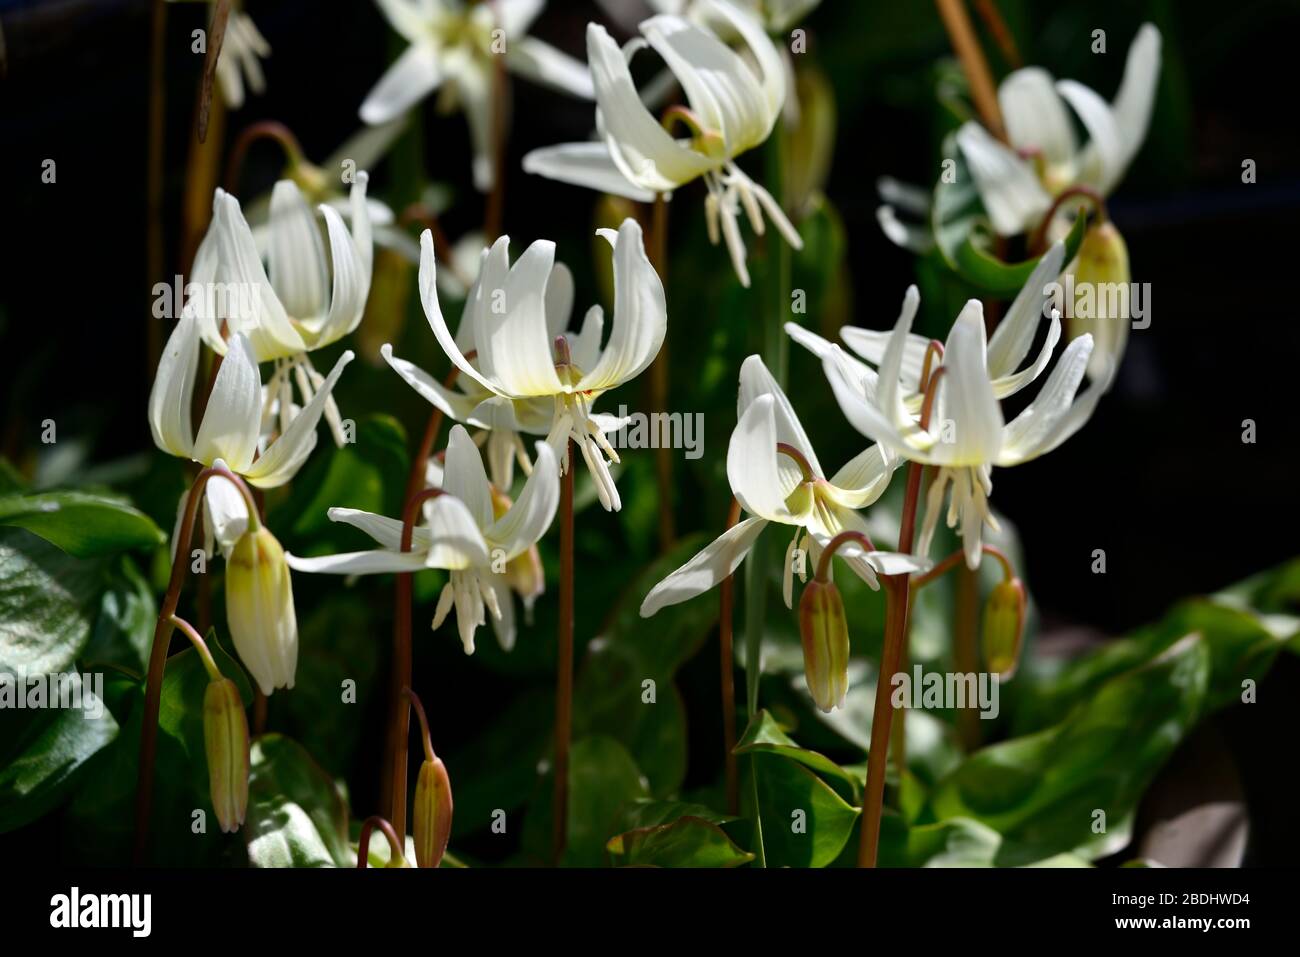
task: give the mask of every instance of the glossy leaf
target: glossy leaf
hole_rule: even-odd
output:
[[[0,527],[0,671],[18,675],[67,672],[85,645],[96,613],[103,572],[101,563],[76,559],[25,530]]]
[[[701,818],[687,815],[667,823],[632,830],[611,838],[605,847],[616,865],[637,866],[720,868],[739,866],[753,859],[754,855],[740,848],[715,824]]]
[[[753,772],[756,776],[758,806],[760,810],[765,861],[767,867],[824,867],[833,862],[845,847],[860,810],[849,804],[804,764],[778,754],[757,753],[751,757]]]
[[[257,867],[350,867],[355,865],[355,856],[350,844],[347,806],[340,789],[307,752],[293,740],[276,733],[258,737],[252,745],[249,805],[245,829],[250,864]]]
[[[136,548],[154,548],[166,540],[164,533],[149,517],[119,499],[77,491],[58,491],[35,494],[0,497],[0,524],[25,528],[75,557],[86,558]]]

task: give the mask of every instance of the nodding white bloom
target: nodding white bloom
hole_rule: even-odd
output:
[[[920,300],[915,286],[908,289],[898,321],[891,335],[844,330],[846,341],[867,360],[878,365],[878,372],[849,356],[839,348],[788,323],[786,331],[820,357],[840,407],[853,426],[897,456],[939,468],[931,487],[917,553],[926,555],[948,488],[952,490],[946,518],[950,527],[959,525],[968,566],[980,565],[983,526],[999,528],[988,506],[993,467],[1017,465],[1055,449],[1086,423],[1110,382],[1110,374],[1076,398],[1094,343],[1089,334],[1070,342],[1036,398],[1013,421],[1005,422],[998,400],[1021,390],[1042,373],[1060,336],[1059,314],[1054,310],[1044,346],[1032,365],[1019,369],[1031,346],[1046,302],[1045,283],[1059,270],[1064,247],[1058,242],[1043,259],[990,340],[986,336],[982,304],[972,298],[957,318],[926,382],[934,402],[925,428],[921,424],[924,396],[921,385],[929,341],[909,332]]]
[[[520,433],[547,436],[554,423],[554,399],[548,395],[512,399],[507,410],[490,401],[498,397],[475,378],[458,374],[454,385],[449,388],[418,366],[395,355],[390,344],[385,344],[380,352],[393,369],[424,398],[454,420],[482,430],[476,439],[486,447],[492,484],[503,491],[512,488],[515,461],[527,475],[533,468]],[[467,258],[461,243],[452,252],[455,262],[474,277],[467,292],[462,292],[465,302],[454,340],[463,357],[480,369],[477,349],[478,336],[490,336],[505,310],[535,308],[530,299],[505,292],[514,272],[525,264],[522,257],[513,270],[509,263],[509,237],[500,237],[490,249],[479,246],[469,270],[464,268]],[[546,280],[542,303],[548,343],[563,335],[571,352],[586,355],[599,346],[600,321],[584,329],[596,339],[592,343],[567,330],[574,298],[572,274],[562,263],[555,262]],[[423,248],[420,276],[426,316],[433,327],[433,315],[441,315],[437,298],[440,290],[444,292],[452,269],[437,270],[431,239]],[[592,413],[590,417],[602,434],[621,428],[623,421],[613,416]],[[436,275],[436,281],[429,285],[425,275]]]
[[[1149,124],[1160,68],[1162,35],[1151,23],[1142,25],[1129,49],[1124,74],[1116,97],[1109,105],[1098,93],[1073,80],[1054,81],[1050,73],[1039,67],[1026,67],[1009,74],[999,86],[998,97],[1010,145],[1000,141],[976,121],[967,121],[958,132],[957,141],[995,232],[1008,237],[1034,229],[1052,205],[1054,198],[1072,186],[1088,186],[1106,197],[1116,187],[1144,141]],[[899,219],[894,207],[914,215],[928,214],[928,197],[887,179],[880,184],[885,204],[877,213],[886,234],[901,246],[923,247],[929,239]],[[1080,149],[1071,112],[1081,121],[1091,140]]]
[[[216,76],[225,104],[232,110],[239,109],[245,101],[245,84],[255,94],[259,95],[265,91],[265,80],[260,60],[270,56],[271,48],[249,16],[240,10],[230,9],[222,45],[216,67]]]
[[[507,650],[513,646],[516,632],[510,588],[509,564],[534,546],[552,522],[559,500],[559,470],[553,451],[543,442],[536,443],[537,464],[516,501],[499,518],[494,510],[493,495],[477,448],[462,425],[452,427],[445,458],[442,489],[448,494],[436,496],[423,504],[423,522],[413,528],[411,551],[401,552],[402,521],[347,508],[330,508],[329,519],[359,528],[381,545],[379,549],[312,558],[286,556],[289,566],[299,571],[354,575],[393,572],[413,572],[425,568],[449,569],[450,579],[441,592],[432,626],[436,630],[454,607],[459,634],[466,653],[473,653],[475,629],[485,623],[484,607],[490,610],[498,639]]]
[[[802,549],[808,560],[801,565],[801,578],[805,578],[807,564],[817,562],[825,545],[838,533],[851,529],[867,535],[868,525],[857,510],[875,502],[884,492],[897,463],[885,445],[874,445],[852,459],[827,480],[808,438],[790,402],[757,354],[742,363],[738,403],[739,419],[728,446],[727,473],[734,496],[749,515],[660,582],[646,596],[639,611],[643,618],[705,592],[731,575],[748,554],[759,534],[772,522],[795,528],[785,555],[783,595],[787,607],[791,607],[796,548]],[[907,555],[881,551],[867,552],[850,542],[836,552],[871,588],[879,588],[877,574],[899,574],[919,570],[927,564]]]
[[[802,249],[802,240],[774,198],[738,168],[734,158],[767,140],[786,99],[786,75],[779,53],[759,23],[746,12],[723,0],[710,0],[701,7],[728,23],[743,39],[752,63],[706,28],[678,16],[658,15],[639,25],[644,38],[620,48],[601,25],[590,23],[587,31],[588,59],[595,86],[598,142],[564,144],[532,151],[523,160],[526,171],[646,202],[699,178],[707,186],[706,213],[711,242],[724,238],[737,275],[746,287],[750,283],[738,221],[742,206],[756,234],[764,233],[764,212],[793,247]],[[629,62],[635,52],[649,46],[661,56],[685,93],[690,107],[670,107],[663,126],[646,108],[631,77]],[[666,125],[679,120],[690,134],[680,139]]]
[[[411,44],[391,66],[361,104],[360,118],[373,126],[396,118],[433,91],[440,89],[439,107],[444,113],[459,108],[466,114],[474,150],[473,175],[476,187],[483,192],[491,189],[494,175],[491,159],[494,74],[499,56],[511,71],[565,93],[587,99],[593,96],[591,77],[583,63],[526,33],[544,6],[544,0],[498,0],[492,3],[466,3],[461,0],[376,0],[393,29]]]
[[[214,219],[198,249],[187,289],[196,290],[184,307],[195,315],[204,341],[219,355],[227,352],[227,337],[245,335],[257,362],[272,361],[277,365],[270,385],[278,397],[296,385],[302,404],[309,404],[324,382],[307,353],[331,344],[354,330],[361,320],[371,283],[373,250],[366,193],[368,174],[358,171],[350,193],[352,227],[350,232],[338,211],[325,203],[317,207],[325,222],[329,243],[328,259],[316,217],[296,183],[281,179],[273,189],[265,238],[265,262],[237,199],[219,188],[214,195]],[[325,415],[338,446],[345,444],[340,413],[333,399],[326,396]]]
[[[282,485],[294,476],[314,448],[317,440],[316,428],[334,386],[354,353],[345,351],[302,408],[278,401],[277,389],[264,389],[250,340],[241,333],[232,336],[216,376],[197,435],[192,428],[191,411],[201,349],[200,320],[187,308],[168,340],[161,356],[149,402],[149,420],[155,443],[162,451],[209,466],[222,464],[252,484],[266,489]],[[210,551],[214,535],[226,555],[247,524],[247,507],[233,484],[216,476],[208,482],[205,497],[205,550]]]
[[[438,341],[459,372],[484,391],[467,390],[458,396],[409,364],[384,355],[413,387],[453,416],[492,430],[537,432],[549,424],[547,435],[565,472],[569,467],[568,440],[575,442],[592,476],[603,507],[614,512],[622,505],[608,465],[620,459],[604,434],[619,427],[619,420],[594,415],[592,405],[602,393],[636,378],[655,358],[666,334],[666,302],[662,284],[646,255],[640,226],[629,217],[616,232],[604,228],[597,232],[613,245],[614,313],[609,337],[602,348],[604,313],[598,305],[589,309],[578,334],[555,333],[552,318],[564,296],[551,294],[548,284],[555,278],[553,241],[537,240],[510,267],[507,239],[503,237],[487,252],[467,310],[472,310],[473,362],[446,325],[438,300],[431,232],[423,232],[419,283],[424,309]]]

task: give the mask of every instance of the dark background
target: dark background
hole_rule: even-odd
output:
[[[1128,243],[1134,280],[1153,286],[1152,326],[1132,335],[1120,380],[1087,428],[1060,449],[1032,465],[997,472],[995,502],[1018,526],[1029,560],[1026,572],[1046,627],[1082,625],[1113,635],[1153,619],[1181,596],[1216,589],[1296,555],[1296,354],[1293,232],[1300,209],[1300,139],[1293,68],[1300,4],[1292,2],[1001,3],[1026,60],[1114,95],[1129,42],[1143,19],[1157,23],[1164,37],[1164,63],[1151,134],[1109,208]],[[207,16],[203,4],[168,5],[164,275],[149,275],[145,259],[149,4],[143,0],[0,0],[5,59],[0,74],[0,452],[29,473],[38,466],[40,421],[54,417],[62,437],[75,437],[86,463],[118,462],[152,448],[144,412],[153,372],[144,358],[151,286],[180,268],[179,208],[200,58],[190,52],[190,34]],[[892,323],[915,262],[884,239],[875,222],[877,176],[932,182],[939,135],[931,76],[948,43],[932,4],[827,1],[807,20],[811,51],[834,83],[840,128],[827,193],[844,220],[852,322],[880,329]],[[369,2],[254,1],[249,10],[275,52],[264,65],[269,88],[227,119],[227,138],[248,122],[272,117],[290,124],[312,159],[323,159],[359,126],[355,111],[398,46],[386,23]],[[535,146],[587,137],[591,106],[515,81],[504,225],[517,242],[555,238],[561,259],[576,260],[589,248],[593,194],[523,174],[518,158]],[[427,100],[425,160],[429,176],[452,183],[455,200],[442,225],[453,238],[480,222],[481,202],[469,184],[469,154],[463,119],[435,117]],[[1278,774],[1259,740],[1267,723],[1295,713],[1265,705],[1222,722],[1247,774],[1253,812],[1281,828],[1284,809],[1268,796]],[[857,450],[815,365],[794,355],[791,392],[807,423],[824,462],[839,463]],[[678,521],[682,529],[713,528],[725,509],[720,450],[732,423],[713,421],[703,463],[680,477]],[[551,3],[537,34],[581,57],[586,21],[606,17],[592,2]],[[678,354],[691,352],[690,330],[715,322],[670,289],[670,326]],[[264,193],[278,173],[278,156],[262,146],[245,169],[242,194]],[[390,409],[415,432],[423,414],[398,382],[391,392],[356,401]],[[674,203],[673,241],[700,226],[700,188],[690,187]],[[616,518],[585,541],[591,558],[623,538]],[[1283,693],[1298,686],[1296,662],[1284,656],[1268,685]],[[1107,29],[1109,54],[1096,57],[1087,47],[1094,27]],[[674,373],[674,396],[692,395],[687,363]],[[41,184],[41,161],[58,161],[58,184]],[[578,308],[591,301],[591,277],[579,271]],[[1108,574],[1089,573],[1095,548],[1106,549]],[[1243,419],[1257,423],[1257,444],[1242,444]],[[1257,183],[1241,183],[1241,163],[1256,160]],[[379,168],[371,192],[383,197],[390,172]],[[995,47],[986,43],[996,74],[1006,72]],[[722,251],[710,268],[726,269]]]

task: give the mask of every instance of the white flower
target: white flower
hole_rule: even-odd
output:
[[[819,5],[820,0],[733,0],[737,5],[759,20],[769,32],[780,33],[792,26]],[[659,13],[693,17],[707,13],[708,0],[648,0],[650,6]]]
[[[282,485],[294,476],[316,445],[316,427],[334,386],[354,353],[346,351],[299,411],[289,410],[279,421],[279,431],[273,438],[267,425],[275,392],[263,390],[258,365],[249,340],[242,333],[231,336],[196,435],[192,427],[191,412],[201,348],[199,319],[187,308],[165,345],[151,391],[148,413],[155,444],[163,451],[210,466],[220,462],[252,484],[266,489]],[[241,496],[227,480],[213,477],[204,496],[206,533],[216,536],[226,554],[247,523],[247,509]]]
[[[1160,68],[1162,36],[1152,24],[1143,24],[1129,49],[1123,78],[1114,101],[1108,105],[1098,93],[1073,80],[1054,81],[1050,73],[1039,67],[1026,67],[1009,74],[999,86],[998,97],[1010,145],[1001,142],[979,124],[969,120],[958,130],[957,141],[995,232],[1009,237],[1035,229],[1058,195],[1072,186],[1086,186],[1107,197],[1116,187],[1144,141],[1149,124]],[[924,249],[931,241],[924,231],[908,225],[897,216],[895,208],[915,216],[929,217],[929,197],[889,179],[880,182],[883,204],[877,215],[887,236],[905,248]],[[1071,112],[1081,121],[1091,140],[1082,148],[1077,144]]]
[[[559,502],[559,469],[551,448],[537,442],[537,465],[518,498],[499,519],[494,514],[492,492],[478,450],[464,428],[456,424],[451,430],[443,473],[443,494],[423,504],[423,523],[414,527],[410,552],[400,551],[402,521],[352,509],[330,508],[329,519],[358,527],[381,545],[381,549],[312,558],[285,557],[294,570],[349,575],[417,571],[424,568],[444,568],[451,574],[441,593],[432,625],[436,630],[454,606],[458,629],[466,653],[473,653],[476,627],[485,623],[484,607],[491,612],[500,643],[508,650],[515,641],[515,623],[507,570],[509,563],[532,547],[550,526]]]
[[[193,290],[184,308],[195,315],[204,341],[218,354],[226,354],[228,336],[243,335],[252,347],[255,362],[276,361],[272,385],[298,385],[300,401],[308,405],[323,381],[307,353],[332,344],[355,329],[363,315],[372,275],[373,250],[366,194],[368,174],[358,171],[351,190],[352,232],[335,209],[323,204],[317,207],[326,224],[330,251],[327,259],[318,221],[298,186],[288,179],[277,182],[273,190],[265,239],[265,262],[236,198],[218,188],[214,195],[214,219],[198,249],[187,290]],[[338,446],[345,443],[339,410],[332,397],[326,399],[325,414]]]
[[[742,363],[738,404],[739,420],[728,445],[727,474],[734,496],[750,517],[743,519],[654,587],[645,597],[639,613],[644,617],[705,592],[732,574],[749,552],[761,531],[773,521],[796,529],[785,554],[783,596],[787,607],[792,607],[794,550],[801,547],[809,557],[803,567],[818,560],[823,547],[838,533],[850,530],[868,534],[867,522],[856,511],[876,501],[884,491],[897,464],[885,445],[872,445],[827,479],[789,400],[756,354]],[[919,570],[926,564],[906,555],[882,551],[866,552],[855,544],[847,544],[836,553],[872,588],[878,588],[877,574],[899,574]]]
[[[460,374],[450,389],[424,370],[394,354],[390,344],[385,344],[380,352],[393,369],[423,397],[453,420],[485,430],[478,438],[486,443],[491,481],[504,492],[513,484],[513,465],[517,460],[527,475],[532,469],[520,433],[546,436],[554,423],[554,399],[546,395],[513,399],[508,411],[494,403],[479,408],[497,396],[476,379]],[[508,237],[499,238],[489,250],[480,245],[470,259],[462,243],[452,252],[456,263],[473,262],[467,272],[475,277],[467,291],[460,290],[465,300],[454,342],[465,358],[477,364],[477,329],[487,335],[499,310],[528,305],[526,301],[504,293],[511,272]],[[543,303],[548,341],[553,343],[556,336],[565,336],[571,351],[585,356],[599,346],[600,322],[588,327],[587,335],[597,337],[594,343],[566,331],[573,305],[573,277],[565,265],[556,262],[546,280]],[[436,300],[439,290],[445,292],[450,269],[436,272],[436,284],[423,294],[435,297],[434,309],[424,309],[431,325],[438,308]],[[593,413],[591,419],[605,433],[617,430],[623,422],[615,417]],[[424,250],[430,261],[421,267],[421,290],[425,290],[424,270],[435,271],[431,242]]]
[[[590,471],[603,507],[616,511],[622,506],[605,458],[617,463],[618,455],[604,436],[612,424],[590,410],[599,395],[633,379],[656,357],[666,332],[666,303],[662,284],[646,256],[640,226],[629,217],[618,230],[598,230],[613,247],[615,302],[611,334],[602,349],[604,317],[600,306],[590,308],[577,335],[555,334],[549,318],[558,308],[548,288],[554,274],[554,243],[542,239],[531,244],[512,267],[508,261],[508,239],[499,240],[487,253],[470,304],[475,357],[472,363],[446,325],[437,297],[432,235],[427,229],[423,235],[419,282],[424,309],[440,345],[460,372],[485,391],[457,396],[411,365],[385,356],[420,393],[455,417],[486,428],[514,431],[539,431],[549,411],[548,441],[557,453],[562,471],[568,469],[568,439],[573,438]]]
[[[460,106],[468,119],[474,152],[473,171],[475,186],[483,192],[492,188],[492,151],[493,77],[497,57],[502,55],[509,70],[567,93],[588,99],[593,96],[591,78],[583,64],[549,45],[525,34],[544,6],[543,0],[498,0],[492,3],[465,4],[462,0],[376,0],[391,26],[411,44],[387,71],[359,108],[362,121],[377,125],[397,117],[434,90],[442,89],[440,105],[448,110]]]
[[[920,299],[915,287],[909,288],[897,323],[891,335],[844,329],[845,340],[868,361],[878,364],[878,373],[831,344],[789,323],[786,328],[791,335],[819,356],[842,411],[857,430],[904,458],[939,468],[929,491],[918,553],[927,554],[946,491],[951,486],[948,525],[959,525],[968,564],[974,569],[980,562],[983,524],[998,528],[988,506],[993,466],[1017,465],[1055,449],[1086,423],[1111,380],[1109,374],[1075,399],[1094,344],[1090,334],[1074,339],[1064,351],[1036,399],[1008,424],[997,401],[1021,390],[1041,374],[1060,335],[1059,317],[1054,309],[1044,348],[1030,366],[1019,369],[1034,339],[1046,298],[1044,287],[1060,270],[1064,246],[1058,241],[1044,257],[989,341],[986,337],[982,305],[977,299],[968,301],[952,327],[939,360],[934,358],[930,378],[935,396],[927,427],[920,425],[924,398],[919,388],[929,340],[909,333]]]
[[[706,28],[677,16],[657,15],[639,25],[644,38],[621,49],[601,25],[591,23],[587,30],[588,60],[595,86],[599,142],[565,144],[532,151],[523,159],[525,171],[646,202],[701,177],[707,188],[706,213],[711,242],[724,237],[737,275],[745,286],[749,285],[744,246],[737,222],[742,205],[756,234],[764,233],[764,212],[793,247],[802,248],[801,238],[771,195],[738,168],[734,158],[767,140],[786,98],[786,74],[776,47],[753,17],[729,3],[712,0],[705,7],[725,20],[744,39],[752,64]],[[647,110],[628,70],[631,56],[648,45],[660,55],[684,90],[690,108],[674,107],[666,115],[666,122],[680,120],[692,135],[681,140]]]

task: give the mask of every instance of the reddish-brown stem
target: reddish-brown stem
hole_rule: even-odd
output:
[[[734,752],[736,744],[736,726],[733,643],[734,575],[730,574],[720,584],[720,611],[719,630],[722,714],[723,720],[727,813],[736,816],[739,812],[737,757]],[[729,531],[738,522],[741,510],[739,502],[733,497],[729,510],[726,527]]]
[[[561,571],[557,631],[558,654],[557,661],[553,810],[553,861],[557,867],[563,856],[567,840],[568,777],[572,716],[574,645],[574,517],[573,510],[575,455],[575,445],[570,439],[566,452],[567,466],[562,477],[560,544]]]
[[[206,143],[209,126],[209,120],[216,78],[216,68],[221,52],[233,0],[215,0],[212,19],[207,32],[207,49],[199,96],[197,123],[197,136],[200,143]]]
[[[893,716],[892,695],[892,676],[896,674],[907,642],[909,607],[909,575],[880,576],[886,593],[886,628],[875,697],[861,827],[858,863],[859,867],[874,867],[877,860],[880,828],[883,812],[884,779]],[[913,550],[915,522],[923,465],[912,461],[909,466],[902,510],[898,551],[906,555]]]
[[[385,835],[390,847],[390,861],[404,860],[404,855],[402,851],[402,843],[398,838],[393,826],[385,819],[376,815],[368,818],[364,821],[359,835],[357,869],[364,869],[368,868],[368,854],[370,841],[373,830],[377,828]]]
[[[868,551],[877,551],[869,536],[862,532],[854,530],[847,530],[839,533],[832,538],[823,550],[817,565],[815,573],[815,580],[824,583],[828,581],[831,562],[832,558],[841,546],[849,542],[856,543]]]
[[[410,687],[404,687],[403,693],[416,713],[421,727],[424,751],[426,760],[431,761],[435,760],[435,753],[432,746],[430,727],[425,710],[419,697]]]
[[[922,394],[926,393],[928,389],[933,361],[937,358],[941,364],[944,356],[944,345],[937,340],[931,340],[926,347],[921,374],[919,381],[919,389]]]
[[[189,491],[182,519],[178,527],[175,550],[168,587],[161,605],[154,632],[147,675],[137,779],[133,860],[136,865],[143,864],[148,845],[149,821],[152,809],[153,785],[162,684],[173,627],[173,619],[190,562],[190,545],[198,509],[207,481],[216,474],[232,482],[249,501],[251,497],[242,480],[227,469],[208,467],[200,471]],[[256,523],[256,518],[250,515],[250,523]]]
[[[958,549],[937,563],[927,572],[914,578],[911,583],[912,590],[918,590],[936,580],[964,561],[964,550]],[[1014,569],[1008,556],[1001,550],[994,546],[983,544],[981,548],[983,553],[994,558],[1002,565],[1004,572],[1004,578],[1008,581],[1015,577]]]
[[[935,0],[952,45],[967,78],[973,100],[984,126],[996,137],[1005,142],[1007,138],[998,100],[996,87],[988,64],[962,0]]]
[[[938,390],[938,386],[945,373],[945,369],[942,365],[936,369],[928,377],[925,389],[920,419],[920,426],[923,430],[928,428]]]
[[[431,412],[419,447],[412,461],[404,498],[408,500],[424,487],[428,463],[444,419],[444,412],[436,407]],[[444,386],[449,389],[456,383],[459,373],[459,367],[453,367],[444,380]],[[467,360],[472,360],[476,355],[476,351],[471,350],[466,356]]]
[[[1065,189],[1056,196],[1051,206],[1031,237],[1028,248],[1031,255],[1038,255],[1046,248],[1048,231],[1052,222],[1064,204],[1072,199],[1079,198],[1088,200],[1091,204],[1099,222],[1104,222],[1108,217],[1108,212],[1104,197],[1097,190],[1085,185],[1075,185]],[[1084,215],[1084,207],[1080,206],[1079,215]]]
[[[803,481],[810,482],[814,480],[816,476],[806,456],[795,447],[787,443],[779,442],[775,444],[777,452],[786,456],[794,461],[799,467],[802,473]]]
[[[389,737],[391,749],[389,764],[391,771],[389,792],[391,801],[390,820],[399,840],[399,846],[404,846],[406,825],[407,759],[410,712],[403,691],[410,687],[412,668],[412,606],[413,572],[401,572],[396,575],[392,680],[392,706]],[[403,553],[410,551],[416,517],[423,503],[442,494],[441,488],[423,489],[407,499],[404,509],[400,548]]]
[[[993,37],[1008,65],[1015,69],[1019,69],[1023,63],[1013,36],[998,8],[994,0],[975,0],[976,10]]]
[[[954,615],[954,668],[958,674],[974,674],[978,669],[978,637],[979,593],[976,573],[963,561],[957,569]],[[957,726],[958,740],[965,752],[970,752],[978,746],[979,734],[979,714],[974,708],[964,707],[957,710]]]
[[[275,141],[282,147],[290,166],[302,162],[304,155],[298,140],[286,125],[277,121],[266,120],[253,123],[243,129],[232,146],[226,169],[225,188],[228,193],[237,193],[240,176],[249,149],[257,141],[267,139]]]

